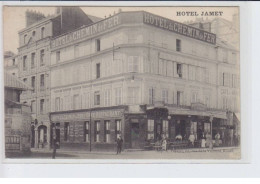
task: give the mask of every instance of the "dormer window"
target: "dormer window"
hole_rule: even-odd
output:
[[[25,34],[24,37],[24,44],[26,44],[27,36],[27,34]]]
[[[45,34],[45,28],[43,26],[41,29],[41,38],[44,38]]]

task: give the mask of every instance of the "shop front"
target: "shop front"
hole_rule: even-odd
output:
[[[120,135],[124,140],[124,131],[123,131],[125,127],[124,122],[124,114],[125,108],[120,106],[120,107],[111,108],[113,107],[105,108],[96,108],[84,110],[80,110],[61,112],[55,112],[50,114],[51,122],[51,141],[53,146],[54,137],[59,144],[60,149],[70,150],[72,149],[76,150],[93,151],[99,150],[106,151],[115,151],[116,147],[116,140]]]

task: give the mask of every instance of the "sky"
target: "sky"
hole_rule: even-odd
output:
[[[176,16],[178,10],[179,12],[193,11],[191,12],[197,11],[200,15],[202,11],[206,12],[213,11],[223,11],[222,18],[232,21],[232,14],[238,13],[239,9],[235,7],[81,7],[82,10],[87,14],[93,15],[98,17],[103,18],[118,12],[119,8],[123,11],[135,11],[142,10],[162,16],[171,19],[181,22],[195,20],[195,16]],[[45,16],[50,15],[55,13],[55,7],[31,7],[5,6],[3,9],[3,23],[4,31],[3,30],[4,37],[4,51],[11,51],[17,53],[17,49],[19,45],[18,35],[18,31],[25,28],[25,14],[26,10],[31,10],[43,13]],[[220,16],[204,16],[203,18],[213,19]],[[200,18],[201,16],[196,17]]]

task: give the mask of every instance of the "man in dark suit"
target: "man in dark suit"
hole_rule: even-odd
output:
[[[122,150],[123,139],[122,139],[120,135],[119,139],[118,137],[116,143],[117,141],[117,154],[120,154]]]

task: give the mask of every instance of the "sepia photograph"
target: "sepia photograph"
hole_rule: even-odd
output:
[[[4,134],[3,142],[4,146],[3,154],[6,160],[41,159],[43,163],[53,159],[65,160],[78,159],[103,160],[107,159],[120,160],[194,160],[241,160],[241,122],[240,94],[240,12],[238,6],[155,6],[151,7],[145,6],[106,6],[7,6],[3,7],[3,45],[4,101],[4,116],[1,124]]]

